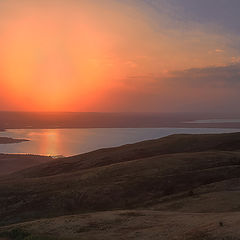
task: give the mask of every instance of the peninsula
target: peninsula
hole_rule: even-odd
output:
[[[6,144],[19,143],[28,141],[30,140],[24,139],[15,139],[7,137],[0,137],[0,144]]]

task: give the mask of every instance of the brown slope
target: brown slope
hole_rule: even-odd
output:
[[[122,162],[148,157],[165,154],[192,152],[197,152],[213,150],[235,151],[240,149],[240,133],[232,133],[228,134],[198,134],[200,135],[182,134],[174,135],[154,140],[145,141],[133,144],[123,145],[125,146],[103,149],[102,149],[88,153],[66,158],[56,160],[50,163],[44,164],[36,168],[29,169],[21,173],[21,176],[30,177],[40,177],[49,176],[77,171]]]
[[[43,163],[52,161],[53,159],[52,157],[35,155],[25,154],[0,154],[0,176],[5,175],[18,171],[23,170],[23,169],[38,165]]]
[[[141,239],[148,240],[232,240],[240,240],[240,234],[239,224],[240,220],[240,213],[189,213],[167,212],[144,210],[121,210],[119,211],[110,211],[93,213],[58,217],[56,218],[44,219],[36,221],[13,225],[6,227],[0,228],[0,232],[7,232],[13,229],[23,229],[34,237],[29,239],[75,240],[121,240],[126,239],[137,240]],[[218,223],[222,222],[223,226]]]
[[[9,223],[20,222],[26,220],[65,215],[75,213],[89,212],[105,210],[136,208],[143,208],[159,204],[163,204],[166,196],[172,196],[182,193],[181,197],[188,197],[191,190],[212,183],[234,178],[240,178],[240,152],[218,152],[185,153],[164,155],[113,164],[106,166],[84,170],[68,174],[56,175],[50,177],[15,179],[14,178],[0,181],[0,224],[5,225]],[[229,211],[234,211],[234,206],[230,206]]]

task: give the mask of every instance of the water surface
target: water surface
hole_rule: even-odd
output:
[[[54,156],[59,155],[67,156],[74,155],[102,148],[117,146],[121,145],[150,139],[154,139],[177,133],[221,133],[238,132],[240,129],[192,128],[106,128],[91,128],[89,129],[12,129],[5,132],[1,132],[0,136],[5,136],[15,138],[29,139],[29,142],[25,142],[13,144],[0,144],[0,153],[28,153]]]
[[[189,121],[185,123],[204,123],[202,124],[206,123],[204,124],[213,123],[240,123],[240,119],[207,119],[203,120],[199,120]]]

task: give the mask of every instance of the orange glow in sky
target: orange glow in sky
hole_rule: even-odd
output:
[[[107,45],[103,36],[95,31],[97,27],[92,26],[89,20],[86,26],[86,20],[83,15],[76,19],[76,16],[71,16],[71,12],[63,12],[65,9],[58,7],[55,12],[48,13],[44,13],[44,9],[34,7],[33,9],[25,9],[19,10],[15,19],[8,20],[4,33],[4,37],[1,41],[1,51],[3,87],[8,94],[26,109],[33,107],[39,110],[59,110],[71,108],[76,100],[80,104],[88,101],[89,96],[97,89],[99,89],[104,82],[111,74],[112,69],[107,69],[106,65],[102,64],[103,59],[106,54],[106,49]]]
[[[186,89],[182,89],[181,94],[167,80],[173,71],[180,71],[193,68],[202,68],[210,66],[223,66],[228,63],[233,56],[230,49],[222,50],[224,41],[222,37],[200,26],[188,29],[184,33],[176,27],[165,27],[166,23],[172,22],[168,16],[164,14],[155,19],[151,9],[127,1],[123,3],[115,0],[91,1],[62,1],[9,0],[0,3],[0,7],[5,14],[0,15],[0,30],[1,34],[0,45],[0,110],[56,111],[119,111],[139,109],[150,96],[160,95],[163,99],[173,95],[185,99]],[[164,108],[164,103],[159,103],[160,110]],[[164,100],[171,105],[171,99]],[[145,111],[150,108],[146,104]],[[140,99],[138,104],[133,103]]]

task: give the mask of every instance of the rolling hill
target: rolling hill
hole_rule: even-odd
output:
[[[240,218],[240,153],[240,133],[233,134],[173,135],[160,139],[141,142],[114,148],[104,149],[72,157],[53,160],[0,178],[0,223],[4,231],[17,227],[25,229],[34,234],[45,234],[64,239],[139,239],[139,235],[147,239],[220,239],[220,233],[228,239],[239,239],[240,233],[235,229]],[[172,234],[166,232],[166,225],[173,227]],[[125,238],[120,237],[120,232],[124,233]],[[229,229],[225,228],[226,221]]]
[[[0,176],[5,175],[18,171],[22,170],[26,168],[41,164],[42,163],[48,162],[54,159],[52,157],[36,155],[26,154],[0,154]]]

